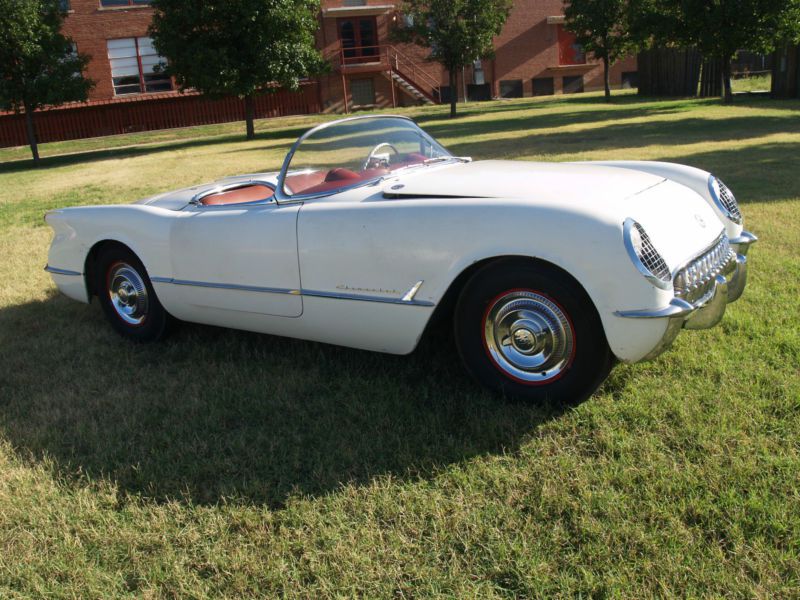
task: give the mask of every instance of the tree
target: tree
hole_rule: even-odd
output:
[[[404,0],[401,10],[406,17],[405,24],[394,31],[394,37],[400,41],[411,42],[431,49],[429,60],[439,62],[448,72],[450,91],[450,117],[456,117],[457,83],[458,70],[471,64],[474,60],[493,57],[493,38],[500,33],[511,9],[512,0]]]
[[[721,71],[724,102],[732,102],[731,76],[731,61],[740,49],[763,53],[774,50],[776,41],[781,39],[786,28],[791,26],[790,13],[797,10],[797,2],[782,0],[719,0],[715,2],[708,2],[704,0],[682,0],[682,23],[683,37],[693,44],[708,58],[716,59]]]
[[[58,0],[0,0],[0,108],[17,112],[24,111],[28,140],[35,164],[39,161],[38,143],[34,115],[35,110],[47,105],[58,105],[71,101],[85,101],[93,83],[82,74],[89,60],[88,56],[76,53],[72,40],[60,33],[64,15]]]
[[[796,37],[800,28],[800,0],[640,0],[640,12],[650,14],[641,23],[661,23],[659,30],[655,31],[654,42],[663,45],[678,45],[697,48],[707,60],[705,64],[719,69],[722,79],[722,95],[726,103],[732,101],[731,78],[731,61],[739,50],[748,50],[752,52],[767,53],[775,49],[776,43]]]
[[[638,43],[633,36],[629,24],[629,16],[630,4],[628,0],[570,0],[565,7],[566,27],[575,34],[577,42],[587,51],[603,62],[604,72],[604,87],[606,100],[610,100],[611,96],[609,77],[609,67],[619,59],[635,51]]]
[[[152,0],[152,6],[156,10],[150,29],[155,48],[168,62],[159,69],[173,77],[181,89],[193,88],[213,97],[234,95],[244,99],[247,139],[254,138],[255,95],[260,92],[276,90],[280,87],[297,89],[302,78],[318,73],[325,65],[315,46],[319,0],[203,0]]]

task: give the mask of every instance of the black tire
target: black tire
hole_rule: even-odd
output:
[[[94,287],[102,309],[113,329],[126,338],[139,342],[146,342],[158,340],[164,337],[168,332],[172,319],[158,300],[146,270],[137,256],[126,247],[118,244],[104,246],[98,254],[94,271]],[[123,293],[125,300],[133,303],[129,305],[122,301]],[[115,297],[112,287],[118,292]],[[130,294],[125,289],[131,289]],[[130,314],[125,313],[130,308]]]
[[[587,294],[570,276],[554,267],[532,261],[509,259],[490,264],[475,273],[462,290],[454,313],[454,329],[457,348],[467,370],[480,384],[507,397],[533,402],[578,403],[589,397],[607,377],[615,361],[607,342],[599,315]]]

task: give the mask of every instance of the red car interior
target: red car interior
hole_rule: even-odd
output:
[[[325,172],[321,171],[294,175],[287,177],[287,184],[293,194],[309,194],[329,191],[387,174],[394,170],[415,164],[423,163],[427,157],[419,153],[408,153],[401,162],[394,163],[388,168],[382,167],[372,168],[356,172],[349,169],[338,167]]]
[[[199,202],[204,206],[217,205],[222,205],[246,203],[269,199],[274,195],[274,190],[268,186],[261,184],[252,184],[230,190],[208,195]]]
[[[367,169],[358,172],[345,168],[338,167],[327,171],[318,171],[287,176],[287,184],[294,195],[299,193],[308,194],[329,191],[387,174],[396,169],[424,162],[425,156],[418,153],[408,153],[403,160],[388,167],[379,167]],[[200,201],[202,205],[208,206],[238,204],[265,200],[271,198],[274,194],[274,190],[265,184],[254,183],[227,191],[211,194],[205,197]]]

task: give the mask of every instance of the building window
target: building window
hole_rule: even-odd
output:
[[[586,64],[586,58],[585,53],[581,45],[576,42],[575,34],[565,29],[564,25],[558,25],[559,65],[579,65]]]
[[[158,55],[152,44],[151,38],[145,37],[110,40],[107,41],[108,55],[111,66],[112,78],[115,95],[122,95],[149,92],[167,91],[172,89],[172,80],[163,73],[155,73],[155,66],[167,62]]]
[[[353,104],[357,106],[366,106],[375,104],[375,97],[374,84],[372,79],[357,79],[351,81],[351,89],[353,101]]]
[[[584,85],[583,76],[579,75],[577,76],[565,76],[562,83],[563,87],[563,93],[567,94],[572,93],[580,93],[584,92]]]
[[[66,12],[70,11],[71,7],[70,0],[59,0],[59,5],[60,9],[62,12]]]
[[[533,95],[535,96],[554,95],[554,79],[551,77],[543,77],[541,78],[533,78],[532,82],[533,84]]]
[[[129,6],[148,5],[151,3],[151,0],[100,0],[100,5],[103,7]]]
[[[500,83],[500,97],[507,98],[519,98],[523,97],[523,87],[522,80],[502,80]]]
[[[339,38],[343,51],[345,62],[350,64],[377,61],[379,50],[378,46],[377,19],[373,16],[362,17],[342,18],[338,19]]]

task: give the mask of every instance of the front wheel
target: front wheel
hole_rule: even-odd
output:
[[[123,336],[136,341],[152,341],[162,338],[167,332],[171,318],[158,300],[143,264],[131,251],[121,245],[110,245],[103,249],[98,256],[95,271],[95,289],[104,313],[113,328]]]
[[[570,277],[558,269],[537,263],[511,259],[489,265],[476,273],[463,289],[455,313],[455,337],[459,352],[468,371],[484,386],[510,397],[534,402],[553,401],[563,403],[580,402],[592,394],[608,375],[614,362],[598,315],[586,292]]]

